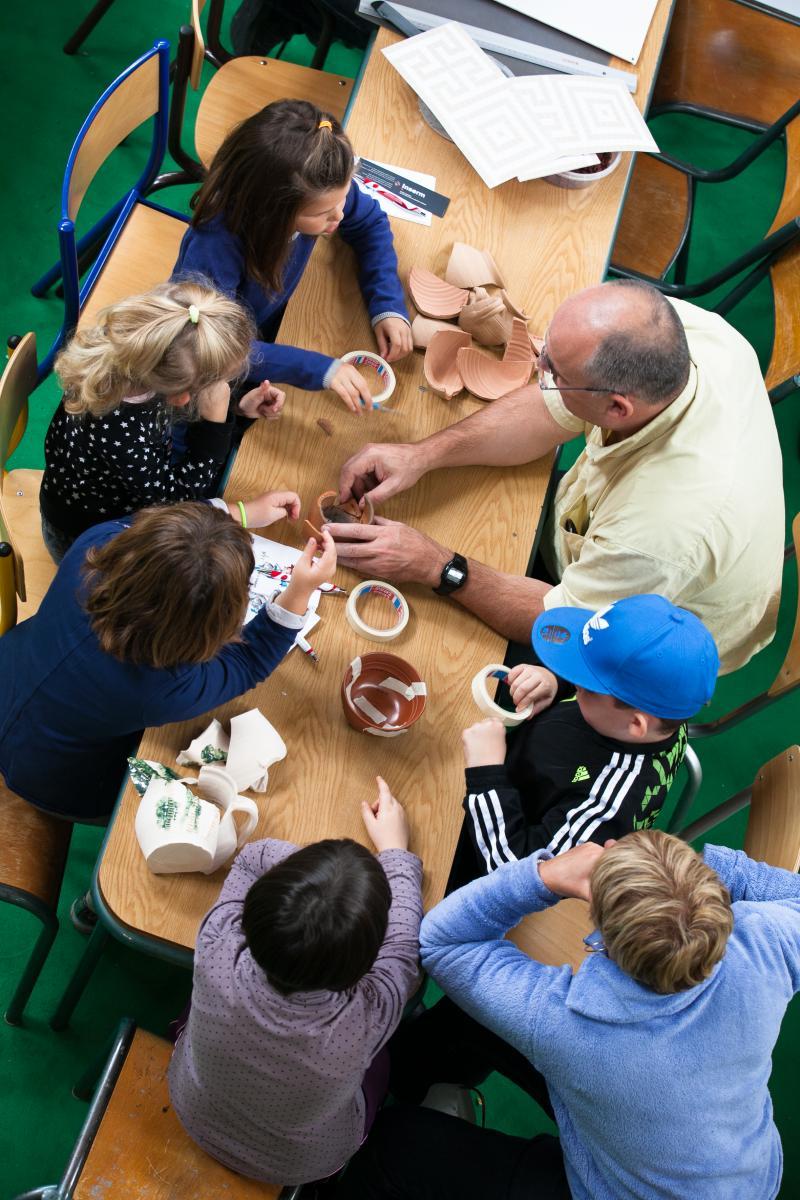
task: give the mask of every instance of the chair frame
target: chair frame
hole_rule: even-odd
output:
[[[61,330],[39,367],[38,383],[49,374],[57,351],[77,325],[81,310],[93,287],[134,207],[143,204],[185,221],[185,216],[147,201],[146,196],[155,179],[166,152],[169,104],[169,43],[160,39],[152,48],[132,63],[105,89],[84,120],[69,155],[62,186],[61,217],[58,227],[60,260],[34,283],[31,289],[33,296],[41,297],[59,280],[63,281],[65,314]],[[85,141],[102,109],[124,83],[154,57],[158,58],[157,73],[157,108],[153,120],[153,135],[146,165],[133,186],[84,234],[76,241],[75,222],[78,214],[70,215],[70,188],[77,159]],[[80,276],[87,259],[92,264],[82,284]]]
[[[131,1018],[123,1018],[114,1037],[110,1051],[97,1081],[86,1117],[59,1183],[36,1188],[17,1196],[15,1200],[72,1200],[90,1152],[135,1036],[136,1024]],[[92,1080],[98,1076],[96,1070],[89,1070],[72,1091],[78,1098],[87,1099],[91,1094]],[[280,1200],[298,1200],[302,1189],[298,1186],[284,1187],[280,1194]]]

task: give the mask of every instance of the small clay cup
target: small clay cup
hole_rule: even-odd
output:
[[[419,674],[408,662],[398,656],[379,651],[361,655],[362,670],[351,692],[352,697],[360,695],[387,716],[387,723],[406,730],[420,718],[425,710],[427,696],[417,694],[410,700],[395,692],[382,689],[378,686],[386,677],[393,677],[408,685],[422,681]],[[360,732],[370,728],[379,729],[384,727],[375,724],[359,709],[352,706],[345,691],[352,678],[352,670],[348,664],[341,686],[341,696],[344,713],[349,725]]]

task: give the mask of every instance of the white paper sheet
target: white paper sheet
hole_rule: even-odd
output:
[[[637,62],[657,4],[657,0],[497,0],[505,6],[633,63]]]
[[[285,590],[291,578],[291,569],[301,556],[302,551],[276,542],[252,533],[255,567],[250,580],[249,601],[244,623],[247,624],[276,592]],[[316,589],[310,599],[307,620],[299,635],[304,637],[320,620],[316,611],[322,594]],[[290,650],[296,646],[294,641]]]
[[[373,197],[378,203],[383,211],[389,216],[430,227],[432,220],[432,214],[424,211],[420,212],[406,209],[383,194],[381,190],[364,184],[360,179],[356,178],[356,184],[362,192]],[[436,186],[436,176],[412,170],[404,166],[388,164],[371,158],[371,161],[387,170],[433,190]]]

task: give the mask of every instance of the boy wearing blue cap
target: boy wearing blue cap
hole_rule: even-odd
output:
[[[618,601],[597,612],[567,607],[546,610],[533,625],[532,644],[541,665],[514,667],[507,680],[517,711],[533,704],[533,717],[512,731],[506,748],[506,729],[498,719],[484,720],[463,731],[466,772],[465,827],[485,872],[544,848],[555,855],[586,841],[603,842],[653,825],[685,753],[687,741],[686,723],[712,696],[720,660],[712,636],[698,618],[659,595],[636,595]],[[457,870],[459,883],[465,871],[462,852]]]

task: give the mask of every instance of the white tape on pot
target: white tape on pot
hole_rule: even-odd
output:
[[[366,580],[351,591],[346,604],[346,617],[352,628],[363,636],[372,640],[384,642],[396,638],[406,627],[409,617],[409,606],[402,594],[390,584],[377,580]],[[361,597],[367,594],[375,594],[389,601],[394,609],[397,618],[395,625],[384,629],[368,625],[360,616],[357,610],[357,605]]]
[[[388,362],[376,353],[369,351],[352,351],[341,356],[341,362],[350,363],[357,367],[365,366],[374,370],[383,384],[383,390],[372,397],[373,407],[379,407],[382,403],[390,398],[396,388],[396,379],[392,368]]]
[[[487,681],[492,678],[503,680],[507,677],[510,669],[501,664],[489,664],[475,675],[471,683],[472,696],[477,706],[485,716],[497,718],[507,727],[514,727],[520,724],[532,716],[534,711],[534,705],[529,705],[521,712],[513,712],[502,707],[493,700],[489,694],[487,686]]]

